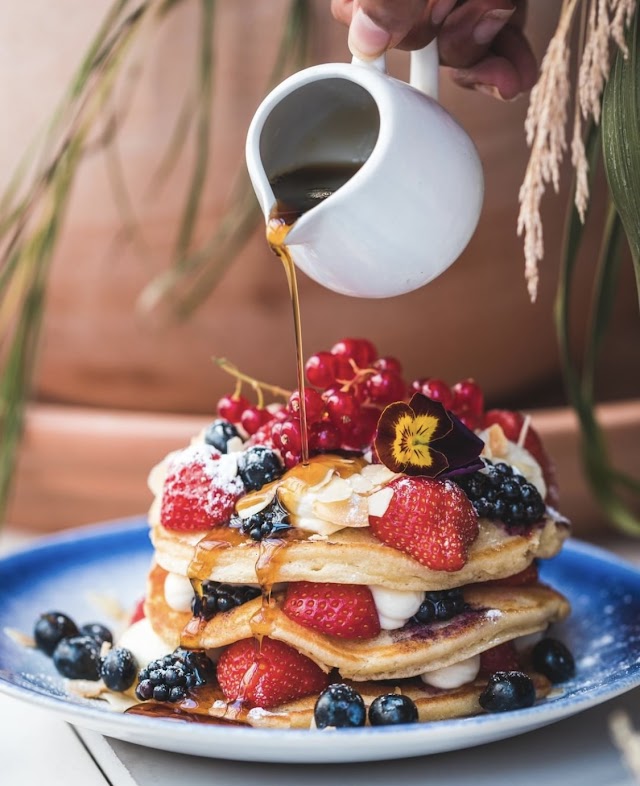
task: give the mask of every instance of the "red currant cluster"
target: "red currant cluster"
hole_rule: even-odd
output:
[[[463,380],[450,387],[443,381],[433,378],[421,378],[412,382],[411,387],[412,392],[419,392],[431,399],[439,402],[448,410],[454,414],[469,428],[474,430],[482,427],[484,416],[484,397],[483,392],[479,385],[472,379]]]
[[[310,455],[337,450],[365,451],[371,444],[381,411],[387,404],[406,398],[407,386],[401,375],[401,365],[394,357],[379,357],[375,347],[369,340],[346,338],[334,345],[331,350],[314,354],[307,361],[305,369],[310,387],[305,387],[305,404]],[[287,467],[295,466],[301,460],[302,440],[300,414],[300,393],[296,389],[289,397],[285,407],[265,407],[251,405],[242,395],[225,396],[218,402],[218,413],[222,418],[241,425],[250,436],[251,443],[268,445],[279,449]]]
[[[371,446],[381,411],[390,403],[405,400],[416,391],[440,402],[472,429],[481,428],[484,412],[483,394],[480,387],[471,379],[459,382],[451,388],[441,380],[430,378],[416,379],[409,388],[402,376],[401,363],[394,357],[379,357],[376,347],[367,339],[345,338],[334,345],[330,351],[321,351],[310,356],[304,368],[309,385],[304,390],[310,455],[340,450],[363,452]],[[220,399],[217,407],[219,416],[233,423],[240,424],[250,437],[250,444],[259,444],[278,449],[288,469],[301,461],[302,439],[299,390],[289,392],[276,387],[257,382],[234,370],[227,368],[234,375],[253,386],[259,393],[259,405],[253,405],[238,392]],[[263,389],[288,398],[285,405],[262,406]]]

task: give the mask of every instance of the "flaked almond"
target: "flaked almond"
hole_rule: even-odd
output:
[[[316,499],[321,502],[328,503],[346,501],[352,496],[353,492],[351,484],[346,480],[337,476],[332,478],[330,482],[323,488],[315,494]]]
[[[350,527],[354,528],[363,527],[367,527],[369,524],[368,518],[369,514],[367,500],[369,498],[354,494],[347,500],[332,502],[328,502],[314,501],[313,510],[316,517],[322,520],[341,527]]]
[[[368,515],[376,517],[382,517],[386,512],[394,493],[392,488],[386,487],[367,497],[368,507]]]
[[[238,499],[236,503],[236,511],[239,517],[243,519],[247,519],[264,509],[273,502],[277,491],[277,482],[266,486],[259,490],[246,495]]]
[[[370,464],[363,467],[360,474],[367,479],[373,486],[382,487],[386,485],[398,475],[382,464]]]

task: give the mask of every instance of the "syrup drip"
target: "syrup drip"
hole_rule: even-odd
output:
[[[278,202],[276,210],[269,219],[267,226],[267,240],[271,248],[279,257],[283,264],[288,284],[292,306],[295,336],[296,352],[297,380],[299,393],[302,464],[307,465],[309,458],[309,452],[305,395],[304,360],[302,341],[302,333],[297,282],[295,266],[285,242],[292,225],[285,222],[278,210]]]
[[[194,556],[188,568],[187,576],[191,579],[208,580],[213,569],[222,551],[233,546],[237,546],[246,542],[246,537],[237,529],[227,527],[212,529],[203,536],[196,546]]]

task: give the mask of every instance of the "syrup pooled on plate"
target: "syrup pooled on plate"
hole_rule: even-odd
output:
[[[296,348],[297,380],[300,393],[300,412],[302,463],[306,465],[309,459],[308,432],[304,391],[305,387],[304,366],[299,299],[295,266],[286,244],[286,238],[295,222],[304,214],[325,200],[352,178],[362,166],[361,161],[340,163],[310,165],[283,173],[271,179],[270,183],[277,200],[267,222],[267,240],[271,248],[280,258],[284,266],[289,288],[293,311]]]

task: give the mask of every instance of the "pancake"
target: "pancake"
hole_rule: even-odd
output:
[[[311,695],[268,710],[257,708],[250,709],[241,706],[236,702],[227,702],[219,688],[212,689],[207,686],[205,690],[168,709],[151,701],[145,704],[145,714],[154,714],[146,708],[156,706],[167,716],[174,717],[174,707],[190,715],[205,715],[229,721],[236,721],[256,727],[285,729],[290,728],[306,729],[312,727],[314,706],[318,696]],[[456,689],[442,690],[425,685],[418,679],[382,682],[360,682],[353,684],[368,708],[374,699],[384,693],[401,693],[412,699],[417,706],[419,722],[428,722],[477,715],[483,712],[478,701],[480,695],[486,686],[486,680],[479,679]],[[536,690],[536,699],[540,700],[549,694],[552,685],[540,674],[530,673]]]
[[[431,570],[404,553],[385,545],[375,538],[368,528],[346,528],[330,535],[305,537],[298,529],[291,532],[295,539],[257,543],[236,530],[228,528],[205,533],[171,531],[159,525],[152,528],[151,535],[157,563],[167,571],[192,578],[239,584],[271,583],[307,580],[318,582],[375,585],[397,590],[440,590],[506,577],[522,571],[536,558],[549,558],[558,553],[569,534],[567,522],[548,519],[518,534],[509,533],[504,525],[481,518],[479,536],[470,547],[468,561],[461,570],[453,572]]]
[[[268,606],[263,607],[262,599],[258,598],[224,613],[218,613],[208,621],[192,619],[190,612],[175,612],[165,603],[163,590],[165,571],[157,565],[150,573],[146,612],[154,631],[169,643],[189,648],[216,649],[259,634],[283,641],[314,661],[326,672],[337,667],[342,677],[358,681],[407,678],[455,664],[506,641],[543,630],[551,623],[564,619],[569,614],[569,605],[564,597],[549,587],[538,584],[530,586],[474,586],[464,589],[467,610],[447,621],[426,624],[408,623],[398,630],[384,631],[372,639],[352,640],[331,636],[298,624],[281,611],[283,593],[274,593]]]

